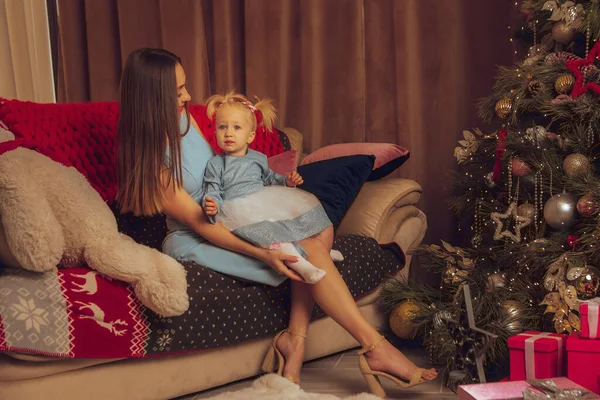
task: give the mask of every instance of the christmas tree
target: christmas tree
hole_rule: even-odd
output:
[[[597,67],[600,48],[600,8],[599,1],[529,0],[517,4],[524,18],[523,26],[516,30],[515,38],[530,41],[525,58],[512,67],[501,67],[492,94],[478,104],[479,115],[488,128],[465,131],[454,152],[460,169],[454,177],[457,195],[450,201],[450,208],[456,213],[464,227],[459,244],[424,245],[413,251],[424,266],[442,275],[439,287],[429,287],[393,278],[384,285],[382,301],[389,313],[392,330],[405,339],[420,333],[433,361],[447,362],[454,383],[471,383],[482,379],[480,363],[488,367],[508,358],[507,338],[526,330],[570,332],[580,329],[579,301],[595,297],[600,287],[600,174],[600,71]]]

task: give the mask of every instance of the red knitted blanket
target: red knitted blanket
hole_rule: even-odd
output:
[[[110,102],[51,104],[44,104],[14,100],[0,99],[0,119],[16,137],[17,141],[0,144],[0,153],[11,150],[17,146],[32,148],[67,166],[73,166],[84,175],[105,201],[113,201],[116,193],[116,167],[115,162],[116,140],[116,125],[119,114],[118,102]],[[202,132],[216,152],[221,152],[216,143],[214,124],[206,115],[205,107],[201,105],[190,106],[191,113],[197,122]],[[279,137],[274,130],[264,135],[258,135],[250,147],[269,156],[281,153],[284,149]]]

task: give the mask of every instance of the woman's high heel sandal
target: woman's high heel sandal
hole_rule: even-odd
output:
[[[262,371],[266,373],[276,372],[279,376],[283,376],[283,372],[285,364],[285,359],[280,351],[278,350],[276,345],[277,341],[282,334],[287,332],[292,335],[300,337],[306,339],[307,336],[293,332],[288,329],[284,329],[275,336],[269,348],[262,364]]]
[[[401,378],[384,372],[374,371],[370,368],[364,355],[376,348],[377,345],[386,339],[382,336],[370,346],[362,349],[358,353],[359,357],[358,360],[359,368],[365,379],[372,394],[381,398],[385,398],[385,392],[380,382],[379,377],[384,377],[389,379],[402,388],[408,388],[427,382],[427,380],[422,380],[422,375],[425,370],[422,368],[417,368],[413,374],[409,382]]]

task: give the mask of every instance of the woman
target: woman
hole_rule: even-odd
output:
[[[169,233],[163,245],[163,251],[177,259],[190,260],[210,268],[239,278],[276,286],[287,278],[291,279],[291,308],[289,326],[275,337],[263,365],[265,370],[273,370],[278,360],[278,373],[293,382],[299,382],[307,331],[315,301],[331,317],[355,338],[363,347],[358,362],[372,392],[381,395],[383,391],[375,375],[388,377],[403,387],[421,383],[435,378],[437,374],[434,369],[425,370],[417,367],[380,335],[361,314],[346,285],[332,261],[329,253],[333,239],[333,228],[325,232],[326,242],[312,238],[304,240],[300,244],[307,252],[311,263],[326,271],[326,277],[314,285],[305,284],[284,262],[297,260],[276,251],[255,247],[241,240],[219,224],[210,224],[199,203],[202,193],[204,170],[208,161],[214,154],[188,110],[187,103],[192,99],[186,89],[186,77],[179,57],[163,49],[139,49],[130,54],[124,69],[121,83],[120,118],[118,125],[118,199],[122,212],[130,211],[140,215],[166,214]]]

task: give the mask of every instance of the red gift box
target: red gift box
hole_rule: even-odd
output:
[[[510,351],[510,381],[516,381],[530,379],[545,379],[564,376],[564,370],[566,355],[564,343],[566,341],[567,335],[556,334],[544,332],[527,331],[518,335],[508,338],[508,344]]]
[[[523,399],[523,390],[531,387],[527,382],[521,381],[500,382],[479,384],[463,385],[459,386],[458,395],[458,400],[494,400]],[[556,385],[562,389],[585,389],[576,383],[564,377],[560,377],[551,379]],[[585,399],[600,399],[600,398],[591,394]]]
[[[579,308],[581,319],[581,338],[597,339],[600,335],[600,317],[599,319],[600,298],[597,298],[587,302],[581,302]]]
[[[571,380],[596,393],[600,391],[600,340],[596,340],[582,339],[578,333],[574,333],[567,339],[568,365],[568,376]]]

